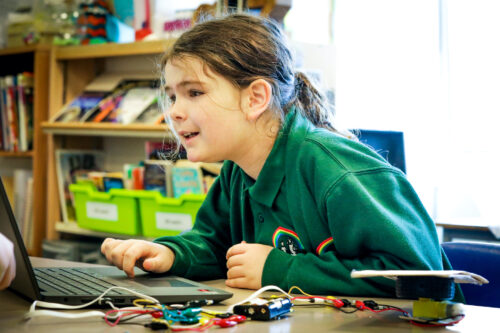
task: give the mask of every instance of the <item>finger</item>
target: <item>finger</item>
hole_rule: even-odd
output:
[[[126,249],[123,255],[122,266],[123,271],[127,274],[128,277],[133,278],[135,274],[134,275],[134,270],[137,261],[145,255],[147,255],[147,249],[144,249],[145,245],[141,244],[136,244]]]
[[[124,242],[122,240],[108,239],[102,244],[101,249],[102,252],[105,256],[109,263],[113,264],[112,253],[113,249],[122,242]]]
[[[240,266],[237,266],[232,268],[227,271],[227,277],[228,279],[232,279],[244,277],[246,276],[244,269]]]
[[[116,246],[115,244],[114,246],[110,252],[111,262],[120,269],[123,269],[123,261],[125,252],[132,246],[133,246],[136,241],[134,240],[127,240],[125,241],[119,241]]]
[[[228,279],[224,283],[228,286],[234,288],[248,288],[248,282],[246,278],[244,277],[238,277],[240,278]]]
[[[162,267],[164,266],[162,262],[160,257],[151,257],[153,258],[148,258],[144,260],[143,265],[143,267],[146,271],[158,273],[164,272],[166,270]]]
[[[160,244],[152,243],[151,251],[153,251],[155,255],[150,256],[143,261],[142,265],[144,270],[157,273],[162,273],[168,271],[172,267],[175,257],[174,252],[168,247]]]
[[[241,254],[245,252],[246,248],[245,244],[236,244],[229,248],[226,255],[226,259],[228,259],[232,256],[239,254]]]
[[[8,287],[14,278],[15,276],[15,268],[16,270],[15,260],[13,256],[9,256],[6,269],[4,272],[2,280],[0,282],[0,290],[2,290]]]
[[[111,243],[116,240],[112,239],[114,238],[106,238],[101,245],[101,253],[105,255],[109,248]]]
[[[244,261],[243,255],[234,255],[230,257],[227,260],[226,265],[228,269],[232,268],[233,267],[243,265]]]

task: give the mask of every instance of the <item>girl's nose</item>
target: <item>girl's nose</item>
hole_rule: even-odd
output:
[[[176,102],[175,104],[171,105],[168,111],[169,114],[173,121],[174,120],[182,120],[186,119],[186,114],[183,107],[182,107],[181,103]]]

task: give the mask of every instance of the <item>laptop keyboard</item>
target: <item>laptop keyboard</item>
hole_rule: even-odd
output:
[[[77,268],[35,268],[34,271],[40,289],[45,290],[55,289],[66,295],[93,295],[97,296],[101,294],[109,288],[115,286],[107,281],[94,274],[90,274]],[[125,293],[119,290],[111,290],[105,295],[124,295]]]

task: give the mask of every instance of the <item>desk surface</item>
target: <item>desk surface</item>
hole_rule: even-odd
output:
[[[267,322],[247,322],[232,328],[223,329],[219,328],[213,328],[208,331],[225,332],[229,333],[234,332],[338,332],[418,332],[432,330],[432,332],[498,332],[498,323],[497,319],[500,314],[500,308],[466,306],[466,316],[461,322],[448,328],[420,328],[398,318],[399,313],[391,311],[376,314],[366,311],[359,311],[352,314],[345,314],[331,308],[313,308],[295,307],[293,312],[286,318],[280,320]],[[20,332],[41,333],[48,332],[52,333],[61,332],[154,332],[139,325],[119,325],[115,327],[109,327],[101,318],[82,319],[76,320],[53,318],[35,318],[29,321],[23,321],[23,314],[28,311],[30,303],[10,291],[0,291],[0,332]],[[253,291],[226,287],[223,280],[207,281],[206,284],[231,291],[235,296],[216,306],[209,307],[215,310],[224,310],[228,306],[244,299],[250,295]],[[32,258],[32,263],[35,267],[52,266],[72,266],[76,263],[38,258]],[[405,300],[379,299],[381,304],[388,304],[400,307],[411,313],[411,302]]]

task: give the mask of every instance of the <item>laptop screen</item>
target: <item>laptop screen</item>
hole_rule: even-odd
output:
[[[40,299],[40,293],[37,285],[35,279],[29,258],[21,236],[19,230],[17,223],[15,219],[1,179],[0,177],[0,232],[6,237],[11,240],[14,245],[16,264],[16,274],[15,278],[12,282],[10,288],[16,292],[21,294],[31,299]]]

